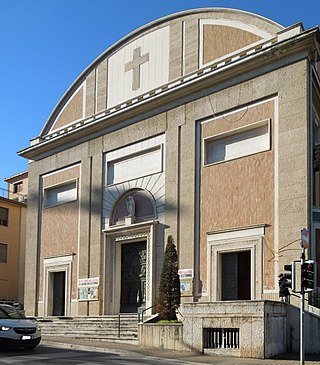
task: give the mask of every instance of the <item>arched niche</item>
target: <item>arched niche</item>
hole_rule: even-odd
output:
[[[134,189],[126,192],[121,196],[115,204],[111,215],[110,222],[110,226],[119,225],[125,225],[125,218],[129,216],[134,216],[134,222],[137,223],[149,220],[156,219],[156,211],[155,204],[154,200],[152,196],[148,191],[141,189]],[[133,199],[134,205],[133,211],[132,213],[128,207],[128,201]]]

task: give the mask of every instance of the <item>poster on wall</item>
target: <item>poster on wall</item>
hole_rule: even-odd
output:
[[[193,279],[194,275],[192,267],[191,269],[182,269],[178,270],[178,272],[180,280],[180,288],[181,296],[192,296],[193,294]]]
[[[190,269],[182,269],[178,270],[178,272],[180,279],[192,279],[194,275],[193,274],[193,270],[192,268]]]
[[[79,279],[78,282],[78,300],[81,301],[98,300],[99,298],[99,277],[95,277],[97,278],[89,278]]]
[[[181,296],[192,296],[193,291],[192,284],[192,279],[180,279],[180,288]]]

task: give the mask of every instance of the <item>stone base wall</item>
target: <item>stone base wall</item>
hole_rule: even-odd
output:
[[[189,348],[183,342],[183,325],[179,323],[175,324],[139,324],[139,345],[146,347],[155,347],[172,350],[181,351],[193,351]]]
[[[279,302],[263,301],[240,301],[236,302],[193,303],[182,304],[182,312],[184,317],[183,324],[184,328],[183,335],[183,343],[194,351],[216,353],[220,354],[224,351],[229,354],[231,349],[216,349],[204,350],[203,333],[203,328],[234,328],[239,329],[239,349],[235,351],[235,356],[250,358],[269,358],[275,355],[286,352],[287,335],[287,305]]]
[[[320,354],[320,316],[316,314],[308,312],[305,312],[304,317],[304,328],[305,346],[305,350],[306,354]],[[287,324],[287,352],[293,352],[298,353],[300,350],[300,313],[299,308],[294,306],[288,305],[287,310],[287,315],[288,319]]]
[[[299,353],[299,307],[277,301],[240,301],[232,302],[226,301],[222,302],[194,303],[183,303],[180,309],[183,315],[183,324],[139,324],[139,345],[149,347],[158,347],[171,350],[190,351],[207,354],[232,355],[237,357],[265,359],[286,352]],[[235,348],[204,348],[204,329],[226,329],[226,332],[236,329],[239,347]],[[305,349],[307,354],[320,354],[320,317],[314,314],[305,312],[305,336],[306,340]]]

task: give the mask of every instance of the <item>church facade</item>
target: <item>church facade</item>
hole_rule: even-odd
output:
[[[266,18],[239,10],[211,8],[186,11],[157,20],[131,33],[109,48],[87,67],[66,92],[51,113],[40,134],[19,154],[30,160],[27,228],[25,306],[27,313],[45,316],[99,315],[141,311],[156,306],[165,244],[169,233],[174,237],[179,257],[182,302],[206,302],[230,300],[278,299],[278,276],[284,265],[300,258],[300,230],[306,226],[311,234],[307,257],[320,262],[320,198],[318,153],[320,112],[319,91],[319,28],[304,29],[301,23],[286,28]]]

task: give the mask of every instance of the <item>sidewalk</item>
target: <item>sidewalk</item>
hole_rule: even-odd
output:
[[[105,352],[120,353],[123,355],[130,356],[130,354],[135,357],[139,356],[149,356],[149,357],[193,362],[199,364],[209,364],[220,365],[224,364],[229,365],[284,365],[300,365],[299,355],[289,354],[283,355],[279,358],[260,360],[262,359],[246,359],[228,356],[212,355],[204,355],[193,353],[166,350],[159,348],[143,348],[138,345],[134,345],[101,341],[81,340],[63,337],[65,338],[48,337],[43,336],[40,344],[55,347],[84,351]],[[320,364],[320,355],[318,356],[307,356],[305,364],[308,365]]]

